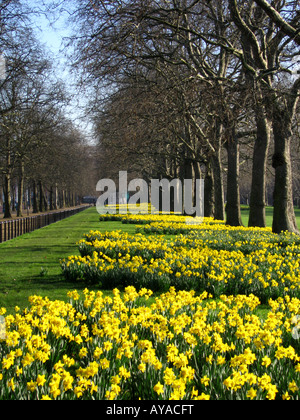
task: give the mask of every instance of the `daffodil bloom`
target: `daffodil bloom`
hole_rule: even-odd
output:
[[[33,392],[35,391],[37,386],[37,382],[31,381],[27,383],[27,387],[28,391]]]
[[[138,366],[138,370],[144,373],[146,370],[146,364],[144,363],[140,363]]]
[[[262,360],[262,366],[268,367],[269,365],[270,367],[271,361],[271,359],[269,357],[265,356]]]
[[[47,381],[46,380],[45,375],[38,375],[36,382],[37,386],[42,387],[44,386]]]
[[[208,401],[210,400],[210,396],[206,394],[202,393],[201,395],[195,398],[195,400]]]
[[[294,393],[298,391],[299,389],[295,381],[296,380],[292,381],[293,382],[289,383],[289,390]]]
[[[164,387],[160,382],[154,386],[154,390],[158,395],[162,395],[164,392]]]
[[[247,397],[251,399],[252,400],[254,400],[256,398],[257,394],[257,390],[254,390],[252,387],[247,393]]]
[[[49,396],[45,395],[43,395],[41,399],[43,401],[51,401],[52,400]]]
[[[12,378],[7,384],[9,388],[13,391],[15,391],[16,386],[14,382],[14,378]]]
[[[282,394],[282,400],[291,400],[291,397],[288,393],[287,391],[283,396]]]
[[[208,376],[203,376],[205,377],[201,378],[201,383],[206,387],[208,387],[210,383],[210,378],[206,377]]]

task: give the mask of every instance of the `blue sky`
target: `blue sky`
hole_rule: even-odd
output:
[[[66,21],[69,16],[70,15],[66,12],[59,16],[55,21],[50,23],[46,16],[40,15],[34,18],[33,21],[38,39],[50,51],[54,61],[53,66],[56,72],[58,78],[63,80],[69,91],[74,92],[74,88],[72,85],[75,81],[73,76],[71,75],[63,50],[63,38],[71,35],[71,30]],[[90,137],[91,127],[89,121],[85,121],[79,120],[80,114],[78,111],[79,104],[85,104],[85,99],[81,91],[81,96],[74,99],[69,107],[70,116],[69,117],[73,119],[81,129],[84,132]],[[38,0],[31,0],[31,4],[39,5]]]
[[[42,14],[37,15],[33,20],[33,23],[35,27],[35,31],[40,42],[42,42],[52,53],[53,57],[57,63],[63,63],[65,59],[63,52],[63,38],[71,35],[70,29],[67,26],[66,20],[68,16],[67,13],[60,15],[53,23],[54,17],[48,18]],[[66,67],[64,64],[63,68],[63,72],[67,77],[68,73],[66,71]],[[31,0],[32,4],[38,4],[38,1]]]

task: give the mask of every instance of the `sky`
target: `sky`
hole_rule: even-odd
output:
[[[64,54],[63,39],[71,35],[71,31],[66,22],[69,15],[66,11],[65,13],[61,15],[54,22],[49,22],[49,19],[45,16],[41,14],[37,16],[33,19],[33,22],[38,40],[47,48],[53,58],[53,66],[56,72],[56,76],[64,82],[69,92],[76,92],[72,83],[74,83],[74,78],[71,74]],[[79,110],[79,104],[84,105],[85,98],[83,97],[81,92],[81,97],[74,98],[68,108],[70,113],[69,117],[73,120],[88,137],[89,142],[93,142],[92,133],[91,135],[92,128],[90,122],[86,120],[82,120]],[[39,0],[30,0],[31,4],[39,5]],[[46,2],[49,0],[43,0]]]
[[[34,18],[34,24],[36,27],[37,38],[53,53],[54,67],[57,72],[57,77],[63,80],[70,90],[74,90],[70,82],[75,80],[70,73],[63,51],[63,38],[71,35],[71,30],[67,23],[67,19],[70,14],[66,11],[61,15],[55,17],[57,18],[54,23],[50,24],[49,20],[42,14]],[[300,63],[299,56],[294,58],[291,68],[295,73],[292,77],[286,74],[282,77],[288,78],[290,83],[294,83],[300,73],[296,74],[300,69]],[[71,105],[70,110],[72,119],[78,120],[79,116],[79,111],[78,113],[79,105],[75,98]],[[87,136],[92,136],[91,131],[91,124],[87,121],[83,122],[81,119],[79,123],[83,131],[89,135]],[[38,8],[41,4],[41,0],[25,0]],[[81,92],[80,104],[84,104],[86,99]],[[51,0],[43,0],[44,3],[50,3]],[[0,61],[0,73],[1,71],[1,59]],[[70,2],[67,7],[71,7]]]
[[[67,26],[67,21],[68,15],[66,12],[58,16],[50,16],[49,19],[43,14],[39,14],[32,18],[33,23],[38,39],[49,48],[58,60],[63,58],[62,48],[62,44],[63,38],[71,34],[70,30]],[[32,6],[40,7],[40,2],[37,0],[28,0]],[[44,4],[48,2],[48,0],[44,0]]]

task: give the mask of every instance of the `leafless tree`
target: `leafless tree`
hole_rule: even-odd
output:
[[[227,222],[232,225],[241,225],[239,179],[240,153],[240,141],[256,134],[253,155],[250,225],[265,226],[265,207],[267,159],[273,129],[274,145],[273,165],[275,170],[274,217],[273,230],[278,233],[282,230],[298,231],[293,209],[290,145],[292,125],[299,96],[299,79],[294,76],[293,61],[299,54],[299,3],[291,0],[269,2],[262,0],[243,2],[239,0],[212,0],[208,2],[202,0],[142,1],[86,1],[77,2],[75,14],[71,17],[78,25],[80,36],[73,36],[73,64],[76,69],[82,69],[82,81],[92,86],[98,94],[106,88],[118,91],[127,77],[141,74],[151,84],[154,74],[164,77],[168,74],[176,75],[172,98],[179,97],[186,105],[181,109],[182,117],[177,129],[169,123],[177,146],[184,145],[186,173],[191,174],[200,163],[205,161],[207,168],[207,178],[212,179],[215,190],[214,202],[216,218],[224,218],[224,202],[221,155],[224,145],[227,151]],[[185,80],[193,82],[194,94],[191,101],[182,87]],[[279,79],[284,75],[290,75],[290,81],[283,89]],[[168,144],[162,142],[161,146],[168,154]],[[180,109],[175,99],[169,99],[169,103],[175,104]],[[251,121],[250,127],[245,126],[250,117]]]
[[[17,0],[1,0],[0,5],[0,53],[5,57],[6,73],[0,83],[0,168],[4,199],[4,218],[10,218],[16,202],[18,203],[17,214],[21,216],[25,195],[29,204],[33,198],[35,212],[45,210],[49,205],[51,209],[67,204],[72,205],[77,201],[76,196],[84,195],[84,189],[90,189],[88,180],[91,174],[86,170],[94,160],[91,150],[85,143],[84,135],[65,116],[66,108],[69,98],[64,87],[56,76],[47,52],[35,37],[30,18],[32,14],[41,13],[42,10]]]
[[[293,1],[276,1],[271,4],[264,0],[244,2],[229,0],[232,18],[240,32],[242,51],[235,50],[234,54],[239,55],[244,67],[245,73],[253,90],[254,106],[257,125],[257,139],[255,145],[252,179],[252,189],[250,219],[250,225],[265,226],[265,183],[267,156],[272,126],[275,144],[275,152],[273,158],[273,164],[275,171],[274,214],[273,231],[278,233],[284,230],[298,232],[293,208],[292,185],[292,177],[290,157],[291,126],[295,113],[295,108],[299,98],[300,79],[294,80],[287,89],[278,89],[278,76],[284,72],[291,73],[290,67],[293,59],[298,54],[296,45],[298,41],[297,26],[299,19],[299,5]]]
[[[186,107],[184,118],[188,123],[188,130],[181,131],[183,126],[178,127],[177,134],[187,146],[186,173],[195,172],[195,167],[188,168],[193,161],[199,166],[199,159],[195,151],[205,145],[207,162],[213,172],[215,191],[215,216],[220,219],[224,219],[224,196],[220,158],[223,142],[227,143],[230,156],[236,160],[230,167],[234,174],[228,193],[229,199],[228,207],[229,223],[240,225],[241,221],[239,207],[238,176],[238,148],[232,150],[232,141],[227,142],[226,136],[232,137],[229,128],[230,123],[228,117],[232,111],[227,107],[226,94],[234,89],[238,67],[236,58],[230,55],[222,46],[208,42],[203,33],[215,32],[224,37],[231,36],[226,21],[225,12],[221,2],[216,2],[207,9],[201,2],[189,2],[185,1],[161,2],[99,2],[78,4],[77,17],[81,26],[81,37],[74,37],[76,47],[74,51],[76,56],[75,64],[79,69],[83,66],[85,80],[94,85],[104,81],[117,85],[127,73],[136,73],[136,68],[142,69],[145,75],[150,69],[157,71],[173,67],[173,73],[182,74],[184,78],[177,77],[177,91],[181,87],[185,79],[194,81],[195,95],[198,95],[198,104],[194,109]],[[210,105],[203,105],[205,96],[211,95]],[[204,118],[201,106],[206,107],[208,113]],[[191,138],[190,129],[195,134]],[[193,143],[195,136],[198,144]],[[187,145],[187,140],[193,142]],[[207,20],[207,13],[211,14]],[[235,140],[239,137],[234,135]]]

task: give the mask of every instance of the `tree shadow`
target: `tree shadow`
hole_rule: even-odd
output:
[[[73,282],[67,281],[62,274],[57,275],[48,275],[44,277],[38,276],[33,276],[31,279],[31,285],[32,290],[37,290],[37,289],[45,291],[45,292],[50,291],[66,290],[66,289],[71,291],[76,289],[80,291],[88,288],[89,290],[89,285],[84,281],[79,281]],[[93,285],[92,288],[94,290],[101,290],[101,286]]]

